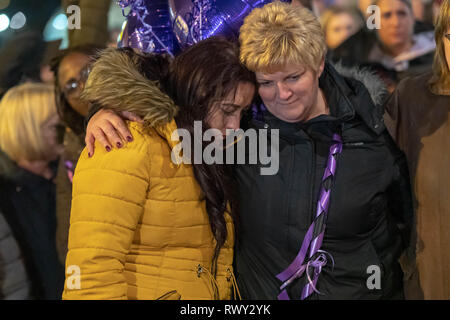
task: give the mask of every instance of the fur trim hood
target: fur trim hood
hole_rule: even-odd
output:
[[[158,82],[149,80],[140,70],[138,58],[129,54],[124,51],[110,48],[103,51],[93,65],[89,76],[82,94],[82,98],[106,108],[118,111],[129,111],[143,118],[145,126],[156,127],[161,127],[172,121],[178,110],[172,99],[165,93],[160,90]]]
[[[345,67],[340,63],[335,63],[337,64],[332,64],[338,73],[343,76],[348,78],[352,78],[361,82],[365,87],[368,91],[372,100],[376,106],[383,106],[389,94],[385,84],[379,76],[374,72],[366,68],[350,67]]]

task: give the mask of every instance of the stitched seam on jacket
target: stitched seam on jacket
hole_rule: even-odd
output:
[[[148,264],[137,263],[125,262],[126,263],[124,264],[141,266],[153,268],[159,268],[162,266],[158,265]],[[124,266],[124,271],[146,275],[151,276],[155,276],[155,273],[147,273],[139,271],[132,270],[125,267]],[[169,269],[175,272],[190,272],[193,270],[188,268],[181,269],[177,269],[171,268]],[[188,261],[191,261],[197,263],[197,264],[202,262],[198,260],[186,259],[180,259],[182,258],[176,260]],[[227,275],[226,271],[222,271],[217,273],[218,276],[225,276]],[[219,263],[218,265],[223,267],[225,268],[231,266],[228,264]],[[182,281],[186,281],[188,280],[184,280]]]
[[[119,269],[107,269],[109,270],[105,270],[96,272],[88,272],[90,273],[83,272],[82,275],[92,275],[106,273],[112,273],[110,272],[119,273],[123,273],[123,270]],[[119,283],[118,281],[117,283]]]
[[[115,199],[121,201],[132,204],[139,207],[139,209],[144,209],[144,204],[141,204],[122,198],[116,196],[108,195],[93,193],[78,193],[77,195],[73,197],[72,201],[78,197],[84,195],[99,197],[103,197]],[[146,198],[145,200],[147,200]]]
[[[68,250],[82,250],[89,249],[102,250],[106,250],[118,253],[124,255],[126,255],[126,253],[116,250],[108,248],[102,247],[96,247],[88,246],[90,247],[83,246],[85,247],[72,247]],[[118,260],[117,258],[113,258],[113,260]]]
[[[166,202],[173,202],[177,203],[186,202],[197,202],[204,201],[203,199],[197,200],[162,200],[158,199],[148,198],[147,200],[155,201]]]
[[[152,176],[152,178],[161,179],[159,180],[176,179],[195,179],[194,176],[190,175],[186,174],[188,175],[182,176],[178,176],[166,177],[162,177],[158,175],[159,176]]]
[[[66,287],[65,291],[72,292],[74,292],[86,290],[90,290],[95,289],[108,287],[113,285],[122,284],[127,284],[127,282],[125,281],[117,281],[113,283],[104,284],[102,285],[98,285],[91,287],[87,288],[73,289],[67,289]],[[125,296],[127,295],[123,295],[121,296]]]
[[[87,169],[82,169],[78,172],[76,173],[79,175],[84,172],[91,171],[97,171],[95,172],[102,171],[107,171],[116,173],[120,174],[125,175],[136,178],[145,182],[146,183],[148,183],[148,180],[144,178],[137,175],[132,174],[123,172],[118,170],[103,168],[85,168]]]
[[[163,228],[172,229],[174,228],[178,229],[187,228],[200,227],[209,226],[209,224],[208,223],[198,224],[187,226],[189,225],[177,226],[170,225],[168,226],[158,225],[146,223],[141,223],[137,225],[139,225],[143,227],[150,227]]]
[[[72,223],[72,224],[79,223],[94,223],[103,224],[107,224],[123,228],[123,229],[127,229],[129,231],[135,232],[135,229],[133,229],[129,227],[119,224],[111,222],[107,222],[94,220],[77,220]]]

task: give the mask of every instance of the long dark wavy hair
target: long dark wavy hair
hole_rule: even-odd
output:
[[[90,57],[94,60],[100,51],[105,48],[87,44],[63,50],[60,54],[52,59],[50,63],[51,69],[54,73],[55,78],[54,82],[56,106],[57,106],[57,111],[60,118],[75,134],[80,135],[84,134],[84,117],[74,110],[69,103],[64,94],[62,89],[59,84],[59,76],[58,71],[60,64],[65,57],[76,53],[83,54]]]
[[[212,37],[198,43],[176,56],[172,63],[166,86],[168,93],[174,100],[175,104],[181,109],[175,119],[178,127],[186,129],[194,136],[194,121],[202,121],[202,127],[205,131],[209,127],[205,120],[212,111],[214,105],[223,100],[231,93],[235,93],[240,82],[246,82],[256,85],[255,75],[239,62],[239,48],[237,44],[220,37]],[[191,161],[196,179],[205,195],[206,207],[212,232],[216,240],[216,244],[211,269],[214,276],[217,271],[217,259],[221,248],[227,239],[228,233],[224,214],[227,210],[227,205],[230,205],[231,211],[230,213],[236,225],[237,219],[236,207],[235,184],[230,171],[230,166],[218,164],[207,165],[203,164],[195,164]],[[192,145],[192,155],[194,154]]]

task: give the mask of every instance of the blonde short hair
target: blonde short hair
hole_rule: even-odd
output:
[[[26,83],[14,87],[8,90],[3,97],[0,103],[0,147],[13,161],[25,160],[32,161],[45,159],[48,149],[47,144],[44,140],[42,132],[42,125],[48,118],[57,113],[54,95],[54,89],[53,85],[38,83]]]
[[[246,17],[240,31],[240,35],[239,39],[241,44],[240,55],[241,61],[249,70],[270,73],[279,70],[288,64],[298,64],[303,65],[312,70],[317,71],[320,64],[326,53],[326,46],[324,33],[318,20],[310,10],[277,1],[255,9]]]

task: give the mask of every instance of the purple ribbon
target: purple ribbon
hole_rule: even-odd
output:
[[[330,148],[327,165],[323,175],[319,198],[317,206],[316,215],[305,236],[298,254],[292,262],[286,269],[276,276],[282,283],[280,288],[281,292],[278,296],[278,300],[291,300],[286,289],[288,285],[292,283],[295,279],[300,278],[305,272],[308,280],[307,284],[303,288],[300,300],[304,300],[314,292],[320,293],[316,288],[318,278],[322,269],[327,263],[327,254],[331,259],[334,268],[334,261],[332,256],[327,252],[319,249],[321,248],[326,226],[325,222],[328,213],[331,189],[326,189],[324,184],[325,180],[334,178],[336,171],[336,156],[342,152],[342,140],[339,134],[333,134],[333,143]],[[323,224],[319,226],[321,231],[313,240],[313,234],[317,223],[319,223],[319,218],[323,220]],[[312,278],[310,275],[311,268],[313,273]],[[307,261],[305,259],[308,253],[309,248],[309,253]]]

